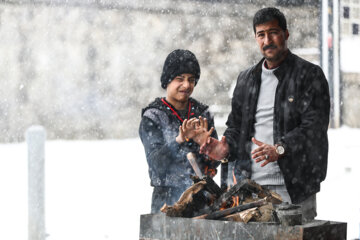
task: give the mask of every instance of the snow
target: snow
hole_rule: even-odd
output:
[[[46,231],[48,235],[47,240],[110,239],[138,239],[140,215],[150,212],[151,191],[143,147],[138,137],[133,139],[96,141],[46,141],[46,200]],[[360,129],[343,128],[329,130],[330,147],[328,173],[326,180],[322,183],[321,192],[317,195],[318,211],[318,219],[348,222],[348,239],[359,238],[360,208],[359,203],[360,191],[357,185],[360,181],[360,165],[358,155],[360,147]],[[27,150],[25,142],[15,144],[0,144],[0,239],[17,240],[27,238]]]

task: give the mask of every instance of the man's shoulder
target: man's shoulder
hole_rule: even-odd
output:
[[[290,74],[294,77],[289,78],[297,82],[301,86],[324,86],[327,82],[326,78],[322,69],[320,66],[302,58],[295,54],[291,54],[288,59],[288,63],[281,69],[280,68],[280,76],[285,76],[281,72]]]
[[[256,63],[251,66],[240,72],[239,77],[242,76],[248,76],[250,74],[254,74],[256,72],[261,72],[263,62],[265,59],[266,58],[262,58],[259,62]]]
[[[295,66],[304,68],[309,69],[313,68],[320,69],[322,69],[318,65],[311,62],[293,53],[290,53],[289,59],[291,63]]]
[[[263,61],[263,58],[261,61],[251,66],[246,69],[241,71],[240,74],[241,75],[248,75],[246,74],[252,73],[257,70],[259,69],[259,65],[260,67]]]
[[[261,67],[264,60],[264,57],[262,60],[257,63],[240,72],[237,79],[237,84],[238,86],[242,86],[249,82],[248,80],[251,79],[255,79],[261,76]]]

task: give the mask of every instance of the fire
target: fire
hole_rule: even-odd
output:
[[[232,196],[232,201],[231,206],[227,205],[227,206],[225,205],[220,208],[220,210],[225,210],[226,208],[230,208],[235,207],[240,205],[240,201],[239,196]],[[237,181],[235,176],[234,171],[232,172],[233,178],[233,183],[230,187],[229,185],[227,190],[228,190],[233,186],[237,184]]]
[[[231,207],[239,206],[239,196],[234,197],[234,196],[232,197],[233,203]],[[237,184],[237,181],[235,176],[234,171],[232,172],[233,176],[233,186]]]
[[[204,174],[213,178],[216,174],[216,170],[208,167],[209,166],[205,166]]]

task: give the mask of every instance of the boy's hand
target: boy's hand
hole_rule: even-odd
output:
[[[189,120],[184,120],[184,121],[181,127],[183,136],[187,139],[191,139],[201,146],[202,145],[206,142],[207,138],[210,137],[214,130],[213,126],[208,132],[208,124],[207,119],[200,116],[199,119],[193,118]]]

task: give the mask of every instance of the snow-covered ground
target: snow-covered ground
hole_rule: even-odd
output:
[[[147,172],[147,167],[142,145],[139,139],[128,139],[124,140],[88,141],[46,141],[46,231],[48,235],[47,240],[90,240],[113,239],[138,239],[139,231],[139,220],[141,214],[149,213],[151,194]],[[360,189],[358,185],[360,181],[360,164],[359,160],[360,140],[360,129],[343,128],[329,131],[330,145],[328,175],[318,196],[318,219],[348,222],[348,239],[359,238],[360,216]],[[27,239],[27,147],[25,143],[16,144],[0,144],[0,239],[13,240]]]

